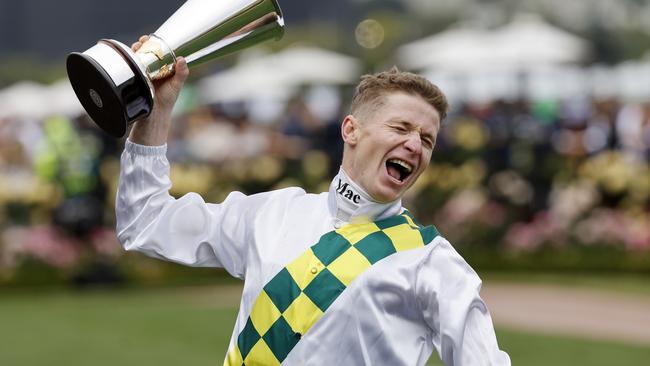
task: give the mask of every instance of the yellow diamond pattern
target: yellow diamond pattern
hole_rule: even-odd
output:
[[[372,223],[354,224],[345,225],[335,231],[345,238],[352,246],[368,235],[372,233],[376,232],[380,230],[375,224],[371,222]]]
[[[320,271],[326,267],[314,254],[310,248],[286,267],[289,272],[300,288],[303,291],[307,286]]]
[[[397,252],[422,247],[428,243],[423,243],[419,228],[408,215],[404,214],[407,223],[381,229],[373,222],[357,222],[346,225],[336,230],[338,234],[345,238],[352,246],[326,266],[317,258],[311,248],[285,267],[298,286],[303,291],[325,267],[340,281],[347,287],[359,275],[372,266],[368,260],[354,245],[369,235],[381,230],[388,236]],[[263,336],[278,319],[282,316],[290,326],[292,331],[303,335],[319,320],[323,313],[303,292],[298,296],[282,314],[274,304],[265,291],[261,291],[251,311],[250,318],[256,330]],[[250,351],[244,361],[237,345],[228,353],[224,366],[258,366],[281,365],[263,338],[260,338]]]
[[[329,271],[343,283],[347,286],[360,274],[371,266],[371,263],[354,247],[353,246],[335,260],[327,267]]]
[[[259,340],[251,350],[244,361],[247,366],[275,366],[280,365],[280,363],[275,356],[266,343],[262,340]]]
[[[405,250],[414,249],[423,246],[422,238],[419,232],[420,231],[412,230],[408,224],[403,224],[388,228],[383,230],[386,235],[390,238],[397,252]]]
[[[263,336],[273,324],[281,315],[281,314],[264,290],[263,290],[256,300],[250,315],[250,318],[256,330]]]
[[[307,331],[324,313],[302,292],[287,309],[283,314],[285,319],[294,331],[304,335]]]

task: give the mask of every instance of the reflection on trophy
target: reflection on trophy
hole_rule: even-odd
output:
[[[177,56],[183,56],[190,67],[214,58],[229,54],[269,39],[280,39],[284,31],[284,20],[277,0],[188,0],[135,52],[122,43],[111,39],[102,39],[94,46],[82,53],[74,52],[67,57],[66,65],[69,78],[73,88],[84,109],[100,128],[116,137],[123,137],[129,124],[150,114],[153,107],[154,94],[153,81],[171,76],[174,72],[174,63]]]

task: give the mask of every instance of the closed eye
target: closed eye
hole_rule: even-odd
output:
[[[425,136],[423,136],[421,140],[422,140],[423,144],[428,148],[432,149],[434,147],[435,143],[435,142],[432,138]]]
[[[405,133],[409,131],[403,126],[398,125],[394,125],[390,127],[394,128],[393,129],[401,133]]]

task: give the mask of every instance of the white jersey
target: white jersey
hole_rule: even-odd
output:
[[[403,213],[401,201],[384,204],[376,203],[342,171],[333,180],[329,192],[310,194],[299,188],[290,188],[247,196],[238,192],[231,193],[221,204],[205,203],[199,195],[190,193],[177,200],[170,195],[169,163],[165,157],[166,146],[152,147],[127,142],[121,160],[121,172],[116,207],[118,237],[125,249],[139,251],[151,256],[191,266],[222,267],[233,276],[245,280],[237,321],[229,345],[230,353],[237,347],[238,337],[245,328],[254,303],[267,283],[326,234],[340,228],[358,217],[371,217],[374,221]],[[444,237],[438,236],[422,247],[398,252],[381,259],[355,278],[290,350],[282,365],[424,365],[435,349],[446,365],[510,365],[509,355],[499,350],[489,312],[479,295],[481,280]]]

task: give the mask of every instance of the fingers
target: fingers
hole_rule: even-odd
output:
[[[179,56],[176,59],[175,65],[176,73],[177,74],[184,79],[186,79],[189,74],[189,69],[186,62],[185,58]]]
[[[189,74],[189,69],[187,65],[186,60],[182,57],[177,57],[174,67],[175,69],[175,73],[172,80],[172,86],[175,90],[180,91],[187,78]]]
[[[136,42],[132,44],[131,49],[135,52],[146,42],[148,41],[150,37],[147,35],[142,35]]]
[[[176,92],[179,92],[183,85],[189,74],[189,71],[186,60],[182,57],[177,57],[175,61],[174,70],[174,75],[171,80],[169,84]],[[150,38],[148,35],[143,35],[136,42],[132,44],[131,49],[135,52],[143,46]]]

